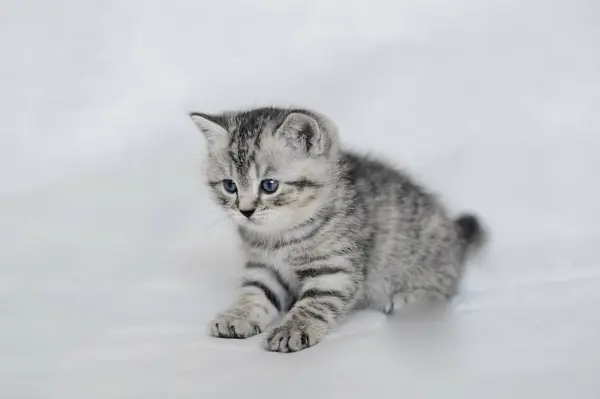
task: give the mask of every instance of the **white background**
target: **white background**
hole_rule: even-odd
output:
[[[600,182],[600,6],[596,0],[582,0],[226,1],[82,1],[2,0],[0,12],[0,398],[306,398],[360,396],[482,398],[597,398],[600,391]],[[208,320],[231,301],[242,261],[231,226],[210,200],[202,184],[203,139],[186,115],[189,110],[210,111],[265,104],[306,106],[324,112],[337,122],[347,146],[379,154],[406,168],[443,197],[454,212],[466,209],[479,213],[493,233],[487,253],[471,263],[461,293],[442,315],[396,315],[390,318],[374,312],[358,313],[317,347],[290,356],[262,352],[259,337],[244,341],[218,340],[205,336]]]

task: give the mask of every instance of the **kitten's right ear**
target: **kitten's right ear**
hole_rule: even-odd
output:
[[[209,142],[214,143],[222,138],[227,137],[228,133],[225,127],[225,120],[222,116],[218,115],[213,115],[193,112],[189,114],[191,118],[196,125],[204,135]]]

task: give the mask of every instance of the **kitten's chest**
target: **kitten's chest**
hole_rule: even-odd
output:
[[[294,261],[306,251],[299,250],[281,250],[263,251],[250,248],[246,248],[246,255],[249,261],[266,264],[275,270],[288,282],[289,282],[291,287],[298,288],[300,284],[297,274],[298,267]]]
[[[289,251],[283,250],[265,251],[247,248],[246,251],[246,255],[249,261],[254,262],[262,263],[277,271],[293,288],[299,288],[300,282],[296,273],[296,268],[291,260],[295,256]]]

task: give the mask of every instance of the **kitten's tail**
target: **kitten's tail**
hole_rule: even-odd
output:
[[[476,252],[482,248],[486,242],[487,234],[482,224],[478,218],[471,214],[462,214],[455,221],[459,238],[460,239],[463,251],[463,260]]]

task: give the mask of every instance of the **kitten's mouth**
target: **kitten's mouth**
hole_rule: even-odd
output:
[[[253,225],[260,224],[260,220],[253,218],[246,218],[242,220],[244,224],[248,224]]]
[[[244,225],[249,228],[260,229],[269,228],[269,222],[266,220],[262,218],[249,218],[251,219],[247,219],[243,220],[241,224]]]

